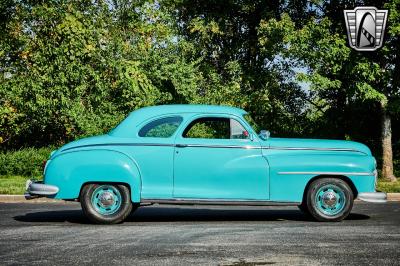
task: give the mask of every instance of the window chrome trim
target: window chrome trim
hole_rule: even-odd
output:
[[[317,172],[319,171],[314,172],[310,171],[310,172],[305,171],[303,172],[299,171],[299,172],[294,171],[292,172],[278,172],[278,174],[283,175],[337,175],[362,176],[373,176],[374,174],[375,173],[367,172]]]

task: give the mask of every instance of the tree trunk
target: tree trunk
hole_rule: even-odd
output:
[[[392,138],[391,119],[389,115],[386,110],[386,103],[382,102],[381,104],[382,108],[382,134],[381,138],[382,146],[382,178],[392,182],[396,182],[396,177],[394,176],[393,169],[393,163],[392,142]]]

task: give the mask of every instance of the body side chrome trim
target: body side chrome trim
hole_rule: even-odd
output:
[[[347,148],[324,148],[298,147],[280,147],[273,146],[269,147],[263,147],[263,149],[283,150],[306,150],[325,151],[338,151],[353,152],[357,152],[365,154],[364,152],[355,149]]]
[[[240,146],[242,145],[217,145],[219,144],[212,145],[194,144],[183,144],[185,148],[186,147],[191,147],[208,148],[233,148],[250,149],[261,149],[261,146],[256,146],[246,145]],[[177,144],[174,146],[178,147],[182,147],[181,144]]]
[[[282,202],[263,200],[238,200],[232,199],[234,200],[218,199],[193,199],[178,198],[174,199],[141,199],[141,203],[146,204],[155,204],[153,203],[162,204],[169,204],[192,205],[225,205],[248,206],[274,206],[278,205],[285,206],[296,206],[302,203],[300,202]]]
[[[375,173],[365,172],[310,172],[305,171],[303,172],[298,172],[292,171],[294,172],[278,172],[278,174],[283,175],[341,175],[360,176],[373,176],[374,174]]]
[[[62,150],[62,152],[67,151],[74,149],[85,148],[89,147],[110,146],[151,146],[170,147],[177,147],[181,148],[190,147],[213,148],[231,148],[252,149],[261,149],[261,146],[239,145],[214,145],[192,144],[174,144],[154,143],[106,143],[102,144],[90,144],[73,147],[72,147]]]
[[[108,146],[158,146],[173,147],[176,145],[172,144],[156,143],[104,143],[100,144],[90,144],[77,146],[68,148],[61,150],[61,152],[62,152],[74,149],[85,148],[89,147]]]
[[[357,152],[365,154],[365,153],[354,149],[340,148],[318,148],[296,147],[267,147],[247,145],[221,145],[217,144],[213,145],[197,144],[179,144],[157,143],[101,143],[99,144],[88,144],[64,149],[60,152],[68,151],[69,150],[82,148],[104,146],[148,146],[171,147],[178,147],[182,148],[187,147],[212,148],[229,148],[252,149],[262,149],[285,150],[297,150],[302,151],[300,150],[321,151],[334,151],[353,152]]]

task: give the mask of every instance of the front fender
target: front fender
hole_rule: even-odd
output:
[[[59,154],[53,158],[51,160],[46,167],[44,182],[47,184],[57,186],[60,190],[54,197],[58,199],[75,199],[79,197],[80,190],[85,183],[106,182],[125,183],[130,186],[131,194],[131,198],[133,202],[140,202],[141,184],[140,173],[134,160],[123,152],[110,149],[97,149],[95,150],[82,150],[66,152]]]
[[[270,189],[271,200],[282,201],[288,201],[301,202],[304,192],[309,181],[318,176],[345,176],[351,181],[358,192],[375,192],[375,178],[374,174],[375,166],[375,162],[372,156],[362,155],[350,153],[318,153],[293,151],[291,152],[283,152],[275,153],[271,152],[265,155],[270,165]]]

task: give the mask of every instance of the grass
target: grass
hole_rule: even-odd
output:
[[[16,195],[19,194],[23,194],[25,190],[25,181],[31,177],[13,175],[11,176],[0,176],[0,194],[12,194]],[[397,192],[400,193],[400,178],[398,178],[398,181],[393,183],[389,182],[386,182],[379,180],[377,189],[381,191],[387,192],[389,193],[393,192]],[[41,179],[40,177],[36,177],[36,179]]]
[[[378,183],[377,190],[378,190],[390,193],[400,193],[400,179],[399,177],[397,181],[392,183],[393,182],[389,182],[379,181]]]
[[[24,194],[26,180],[30,179],[30,177],[22,176],[0,176],[0,194],[12,194],[16,195],[19,194]]]

